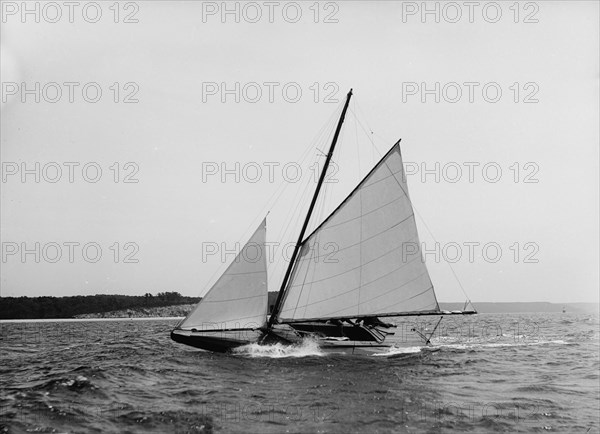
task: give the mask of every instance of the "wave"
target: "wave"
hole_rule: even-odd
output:
[[[52,391],[62,388],[80,392],[89,391],[95,391],[99,388],[86,377],[82,375],[76,375],[78,376],[61,377],[48,380],[40,383],[34,386],[34,389]]]
[[[324,356],[325,354],[320,348],[317,342],[311,339],[305,339],[298,345],[285,345],[280,343],[263,345],[256,343],[250,344],[235,348],[233,351],[236,354],[256,358],[264,357],[267,358],[295,358],[315,356]]]

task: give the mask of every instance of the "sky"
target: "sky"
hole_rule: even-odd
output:
[[[598,302],[599,252],[599,4],[592,1],[480,2],[471,9],[462,2],[339,1],[335,2],[234,2],[181,2],[139,1],[120,4],[80,2],[71,10],[62,3],[29,2],[24,12],[21,2],[2,2],[1,47],[1,281],[1,296],[55,296],[175,291],[194,297],[205,293],[268,212],[268,240],[275,246],[269,281],[270,290],[279,290],[285,245],[295,239],[314,185],[315,162],[320,164],[348,89],[354,92],[334,161],[336,169],[310,229],[329,213],[400,137],[402,154],[425,258],[439,301],[501,301]]]

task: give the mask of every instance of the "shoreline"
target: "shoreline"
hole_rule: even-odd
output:
[[[135,321],[158,320],[181,320],[185,317],[181,316],[182,317],[122,317],[100,318],[65,318],[43,319],[6,319],[0,320],[0,324],[33,322],[35,323],[58,322],[97,322],[120,321]]]

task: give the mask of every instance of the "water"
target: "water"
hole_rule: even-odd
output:
[[[320,433],[377,432],[599,432],[599,323],[597,315],[567,314],[482,314],[478,316],[445,318],[434,335],[432,348],[401,348],[370,356],[324,355],[312,341],[295,348],[251,345],[232,355],[207,353],[174,343],[168,337],[175,320],[1,323],[0,432],[141,432],[262,432],[277,433],[316,432]],[[428,328],[433,331],[436,319],[431,317]],[[406,320],[397,329],[410,325]]]

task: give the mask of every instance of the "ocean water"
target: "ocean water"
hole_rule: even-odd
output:
[[[112,433],[182,432],[318,433],[541,432],[600,432],[599,324],[598,315],[567,314],[482,314],[474,316],[445,318],[434,333],[433,346],[400,348],[368,356],[353,356],[321,353],[317,345],[309,341],[298,347],[251,345],[229,355],[204,352],[172,342],[168,336],[175,320],[43,322],[2,323],[0,338],[0,432]],[[432,330],[438,319],[419,317],[418,324]],[[398,335],[415,320],[399,321]]]

